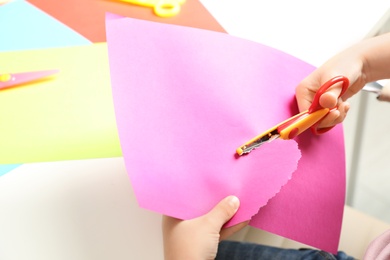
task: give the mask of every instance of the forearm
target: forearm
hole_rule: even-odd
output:
[[[296,94],[299,110],[303,111],[309,108],[312,103],[314,95],[320,87],[323,84],[333,77],[341,75],[347,77],[350,83],[347,90],[340,99],[336,99],[340,92],[340,88],[336,87],[332,88],[321,96],[320,101],[321,106],[331,108],[337,104],[338,109],[331,112],[321,122],[320,127],[330,127],[342,122],[346,115],[350,105],[345,101],[357,93],[369,82],[390,78],[390,32],[383,35],[364,40],[344,50],[331,58],[300,82],[296,89]]]
[[[390,78],[390,32],[379,36],[362,41],[359,45],[361,45],[363,64],[363,73],[365,77],[366,82],[370,82],[382,79]]]

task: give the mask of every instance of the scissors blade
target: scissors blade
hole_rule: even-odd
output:
[[[383,88],[383,85],[382,85],[377,82],[369,82],[371,83],[367,83],[363,88],[364,91],[370,92],[374,93],[378,95],[380,94]]]
[[[236,152],[240,155],[251,153],[250,152],[255,149],[258,148],[265,143],[266,143],[270,142],[280,137],[280,134],[277,128],[274,128],[256,137],[243,145],[236,150]]]
[[[20,73],[12,73],[0,74],[0,89],[3,89],[19,85],[37,80],[45,77],[50,76],[59,72],[59,70],[43,70],[41,71],[24,72]]]

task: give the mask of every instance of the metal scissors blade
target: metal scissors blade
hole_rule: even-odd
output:
[[[286,120],[257,136],[238,148],[236,151],[238,155],[246,154],[259,147],[264,143],[272,141],[278,138],[285,140],[293,139],[294,138],[309,128],[311,128],[312,132],[316,134],[321,134],[326,132],[333,128],[333,127],[324,128],[318,129],[318,124],[332,109],[336,109],[337,106],[331,109],[320,107],[319,100],[322,94],[326,92],[329,88],[337,83],[342,82],[342,89],[339,95],[340,98],[347,89],[349,85],[349,80],[343,76],[338,76],[333,78],[320,87],[314,97],[312,104],[307,111],[302,112]]]
[[[377,96],[377,100],[382,101],[390,102],[390,84],[388,83],[383,85],[377,82],[370,82],[365,85],[362,90],[372,93],[376,94]]]
[[[59,70],[43,70],[41,71],[22,72],[20,73],[10,73],[0,74],[0,90],[3,89],[12,87],[31,82],[46,77],[50,76],[59,72]]]
[[[258,148],[265,143],[270,142],[280,137],[280,135],[276,127],[273,128],[257,136],[256,137],[237,149],[237,152],[239,155],[246,154],[257,148]]]

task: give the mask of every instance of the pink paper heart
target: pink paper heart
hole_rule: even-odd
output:
[[[281,106],[276,102],[264,103],[264,96],[273,93],[277,93],[276,97],[285,99],[287,104],[291,103],[293,95],[259,87],[256,91],[238,85],[249,72],[240,70],[240,65],[228,55],[222,56],[216,49],[201,48],[199,40],[188,41],[182,32],[174,34],[180,27],[167,27],[163,25],[129,19],[125,30],[114,31],[115,26],[119,20],[108,21],[108,39],[112,80],[118,127],[124,156],[131,180],[140,206],[148,209],[179,218],[186,219],[196,217],[205,213],[224,197],[233,194],[240,198],[241,206],[235,217],[230,221],[230,225],[250,219],[271,198],[287,183],[296,168],[300,155],[296,142],[292,141],[277,141],[270,143],[246,156],[237,159],[235,152],[237,147],[263,130],[259,125],[263,124],[269,127],[281,115],[290,116],[290,108]],[[275,54],[285,59],[285,55],[269,48],[260,52],[257,45],[253,44],[253,52],[263,59],[273,59]],[[250,74],[256,71],[259,77],[266,81],[270,79],[261,62],[261,67],[254,67]],[[231,45],[238,51],[244,46],[240,40]],[[253,84],[257,81],[256,77],[251,76]],[[123,42],[126,37],[131,40]],[[120,38],[115,37],[116,32]]]
[[[235,135],[239,128],[231,129],[230,138],[219,131],[214,131],[199,129],[194,134],[194,138],[184,137],[188,132],[188,127],[179,120],[177,124],[162,124],[158,125],[158,131],[165,134],[155,136],[151,139],[145,141],[145,136],[153,135],[156,129],[147,125],[148,119],[144,117],[144,121],[136,121],[137,128],[133,128],[128,132],[132,137],[122,139],[125,144],[123,152],[126,159],[126,165],[139,203],[141,207],[181,219],[189,219],[197,217],[207,212],[223,198],[229,195],[236,195],[242,203],[239,210],[226,226],[230,226],[248,220],[273,197],[279,192],[280,188],[290,180],[300,157],[300,153],[296,142],[279,140],[266,144],[261,148],[254,151],[249,155],[238,158],[234,153]],[[203,135],[202,140],[209,139],[204,136],[211,134],[215,135],[213,146],[210,149],[210,143],[195,139]],[[219,120],[211,112],[201,120],[197,119],[200,124],[210,120]],[[173,144],[179,144],[175,148],[175,152],[166,147]],[[168,116],[164,108],[153,112],[157,114],[161,112]],[[139,147],[139,140],[144,140],[146,147]],[[222,119],[219,125],[223,128],[227,128]],[[182,138],[186,139],[185,144],[175,140]],[[172,144],[159,140],[159,138],[165,139],[172,142]],[[176,129],[174,133],[170,133],[172,128]]]

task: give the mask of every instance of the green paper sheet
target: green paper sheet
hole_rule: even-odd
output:
[[[0,144],[0,164],[12,164],[34,162],[68,160],[122,156],[117,132],[111,91],[108,61],[106,44],[102,43],[93,45],[39,50],[0,53],[0,74],[7,72],[11,73],[51,69],[60,69],[59,74],[28,84],[0,91],[0,115],[1,127]]]

